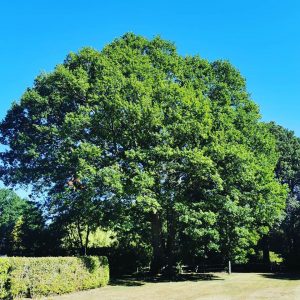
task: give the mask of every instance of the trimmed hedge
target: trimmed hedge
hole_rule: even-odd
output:
[[[15,257],[0,258],[0,299],[12,299],[26,297],[36,298],[35,297],[67,293],[100,287],[106,285],[109,280],[109,269],[107,257],[86,256],[88,257],[47,257],[37,258]]]

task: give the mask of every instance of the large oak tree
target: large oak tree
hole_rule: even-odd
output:
[[[8,184],[31,184],[36,192],[48,193],[50,207],[53,214],[66,217],[71,222],[78,222],[90,230],[98,226],[108,225],[129,241],[152,246],[152,270],[155,274],[164,265],[172,266],[179,257],[203,257],[212,252],[221,252],[224,258],[242,262],[253,246],[280,215],[284,205],[286,194],[285,188],[274,178],[274,170],[277,160],[274,138],[260,121],[259,109],[247,94],[245,81],[234,67],[227,61],[209,62],[197,56],[180,56],[173,44],[160,38],[149,40],[133,34],[126,34],[99,51],[89,48],[68,55],[64,63],[57,66],[52,73],[38,75],[32,88],[27,89],[20,101],[12,106],[1,126],[0,142],[8,147],[1,155],[1,177]]]

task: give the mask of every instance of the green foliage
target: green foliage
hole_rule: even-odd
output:
[[[116,234],[112,231],[110,230],[106,231],[102,230],[99,228],[98,227],[95,231],[91,232],[89,239],[89,243],[88,246],[93,248],[102,247],[110,247],[117,243]]]
[[[7,289],[8,289],[8,285],[9,271],[10,265],[8,260],[6,259],[0,259],[0,299],[4,299],[4,298],[8,297],[9,293]]]
[[[283,261],[283,259],[280,254],[274,253],[276,252],[271,251],[270,254],[270,262],[273,263],[271,262],[276,263],[282,263]]]
[[[11,242],[11,236],[14,229],[19,220],[23,215],[27,205],[27,202],[19,197],[16,193],[8,189],[2,188],[0,191],[0,253],[5,254],[11,252],[13,245]]]
[[[24,248],[24,246],[22,242],[22,236],[23,232],[22,231],[22,227],[24,224],[24,222],[22,217],[20,217],[16,222],[14,227],[11,233],[12,248],[12,252],[15,253],[19,253],[23,252]]]
[[[74,249],[82,247],[80,239],[89,241],[87,247],[91,248],[110,247],[117,243],[116,237],[115,233],[110,230],[106,231],[99,228],[88,233],[86,228],[78,233],[78,227],[74,224],[69,224],[65,229],[65,234],[62,238],[62,247],[66,249]]]
[[[60,294],[99,287],[107,284],[109,279],[109,271],[108,262],[105,257],[50,257],[36,258],[12,257],[10,258],[0,258],[0,266],[1,299],[8,296],[13,298],[46,296],[51,295]]]
[[[45,229],[45,220],[42,214],[42,210],[38,204],[28,200],[20,198],[16,193],[8,189],[2,188],[4,189],[0,189],[0,253],[12,256],[13,255],[27,255],[31,256],[37,254],[37,252],[41,252],[41,249],[45,241],[44,237]]]
[[[300,139],[295,136],[294,132],[274,123],[269,123],[268,125],[271,132],[276,138],[276,147],[279,155],[279,159],[276,168],[276,174],[279,179],[284,183],[288,185],[291,192],[296,194],[297,188],[300,184]]]
[[[272,251],[269,252],[270,259],[270,263],[277,263],[279,264],[283,262],[283,259],[280,254],[276,253]],[[258,254],[258,258],[257,256],[259,263],[263,263],[263,251],[259,251]]]
[[[64,224],[78,223],[79,232],[86,230],[92,232],[99,228],[111,228],[125,244],[142,245],[152,259],[152,268],[156,273],[162,265],[174,265],[187,247],[191,257],[205,258],[210,252],[219,252],[224,259],[244,261],[261,235],[266,233],[275,221],[279,219],[285,204],[286,190],[273,176],[277,160],[275,141],[266,126],[260,122],[259,108],[249,97],[244,78],[228,61],[209,62],[199,57],[182,57],[177,53],[175,45],[158,37],[151,40],[132,34],[126,34],[105,47],[101,52],[88,48],[71,54],[49,74],[42,74],[36,78],[34,86],[26,91],[19,102],[13,105],[0,127],[0,142],[8,146],[8,150],[1,153],[2,164],[0,169],[3,180],[8,184],[31,184],[36,192],[48,193],[49,209],[57,223]],[[86,249],[89,240],[81,239],[81,246]]]
[[[288,187],[289,193],[286,199],[286,205],[285,216],[274,227],[270,236],[271,244],[271,248],[281,254],[287,264],[292,268],[299,268],[300,250],[300,168],[300,140],[293,132],[274,123],[269,123],[268,125],[269,129],[276,138],[276,146],[279,156],[275,171],[276,171],[276,177],[284,184]]]

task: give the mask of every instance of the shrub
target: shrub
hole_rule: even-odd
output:
[[[34,297],[67,293],[82,290],[100,287],[106,285],[109,279],[109,271],[108,262],[106,257],[100,257],[91,256],[87,257],[54,257],[32,258],[19,257],[3,258],[0,259],[0,299],[11,298]]]
[[[0,299],[4,299],[8,297],[7,287],[8,279],[9,265],[9,261],[6,259],[1,259],[0,262]]]

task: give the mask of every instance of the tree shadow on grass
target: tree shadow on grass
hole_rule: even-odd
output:
[[[127,287],[136,286],[143,286],[145,283],[141,281],[135,280],[134,278],[125,276],[124,277],[116,279],[111,279],[109,285],[114,286],[129,286]]]
[[[272,273],[270,274],[260,274],[262,277],[272,279],[289,280],[300,280],[300,273]]]
[[[224,279],[220,277],[213,274],[204,274],[194,273],[190,273],[188,274],[183,274],[172,277],[162,276],[161,275],[157,276],[153,276],[141,275],[137,276],[131,275],[111,279],[110,284],[111,285],[115,286],[119,285],[124,286],[141,286],[147,283],[152,283],[171,282],[194,281],[199,281],[220,280],[224,280]]]

